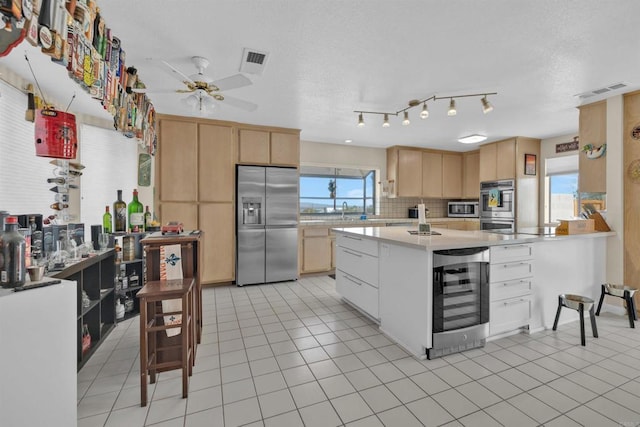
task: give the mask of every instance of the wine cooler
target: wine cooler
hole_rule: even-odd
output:
[[[489,310],[489,249],[485,247],[433,251],[433,347],[426,352],[429,359],[477,347],[484,346],[488,332]]]

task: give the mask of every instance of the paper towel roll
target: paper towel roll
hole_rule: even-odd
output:
[[[419,204],[417,205],[418,213],[418,223],[420,224],[424,224],[426,223],[425,206],[424,204]]]

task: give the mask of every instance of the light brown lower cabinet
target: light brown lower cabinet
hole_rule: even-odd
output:
[[[335,256],[334,251],[335,239],[331,234],[329,228],[307,228],[301,230],[302,238],[301,236],[300,272],[302,274],[331,271],[335,265]]]

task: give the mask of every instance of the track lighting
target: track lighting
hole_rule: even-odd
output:
[[[425,119],[429,117],[429,113],[426,102],[423,103],[423,108],[420,114],[420,118],[423,119]]]
[[[455,100],[452,98],[451,97],[449,107],[447,113],[448,116],[455,116],[457,113]]]
[[[483,109],[483,113],[486,114],[492,111],[493,109],[493,107],[491,103],[486,99],[486,94],[481,100],[482,105]]]
[[[364,114],[376,114],[384,116],[383,127],[390,127],[389,115],[399,116],[403,112],[403,119],[402,124],[406,126],[410,124],[408,110],[415,107],[422,105],[422,109],[419,116],[422,120],[428,118],[430,114],[427,103],[430,101],[449,100],[449,107],[447,111],[447,116],[453,116],[457,115],[456,98],[481,97],[482,110],[485,115],[493,110],[492,104],[488,101],[487,97],[491,95],[497,95],[497,92],[478,93],[449,96],[438,96],[434,95],[428,98],[420,100],[416,99],[410,100],[407,107],[394,112],[367,111],[361,110],[356,110],[353,112],[358,113],[358,118],[357,127],[365,127]]]

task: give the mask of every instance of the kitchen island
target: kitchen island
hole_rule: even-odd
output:
[[[559,236],[520,234],[505,235],[478,231],[461,231],[435,228],[436,235],[420,235],[410,234],[417,227],[353,227],[333,230],[337,237],[337,250],[336,289],[342,297],[378,322],[382,331],[417,357],[425,357],[427,350],[433,348],[433,252],[443,250],[486,247],[490,252],[490,308],[489,335],[494,337],[523,330],[532,332],[552,328],[559,293],[575,293],[596,299],[599,295],[600,285],[606,281],[606,237],[613,236],[614,232]],[[566,310],[562,312],[561,323],[575,320],[575,313]]]

